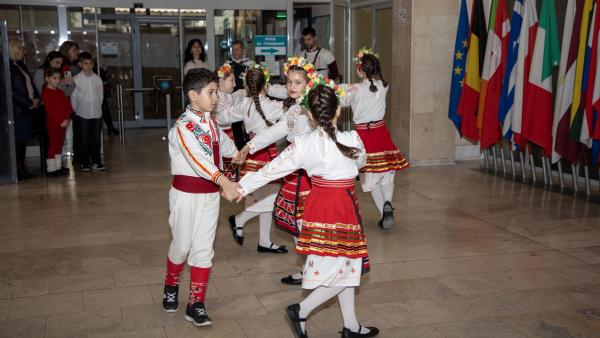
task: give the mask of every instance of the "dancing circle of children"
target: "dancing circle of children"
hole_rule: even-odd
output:
[[[369,49],[364,48],[359,51],[358,56],[354,58],[356,66],[357,75],[362,81],[355,84],[341,84],[347,94],[340,100],[343,107],[348,106],[352,107],[354,127],[364,144],[367,154],[366,166],[361,169],[360,180],[363,191],[371,193],[374,202],[381,216],[378,225],[384,229],[390,229],[395,224],[392,203],[394,188],[394,176],[396,171],[405,169],[409,165],[405,157],[394,144],[384,121],[388,85],[383,77],[378,56]]]
[[[184,318],[199,327],[213,324],[205,308],[204,302],[214,254],[213,247],[218,219],[220,203],[219,191],[228,200],[237,199],[239,195],[236,184],[228,180],[220,171],[222,167],[222,156],[236,159],[239,154],[233,142],[219,127],[211,114],[217,102],[217,75],[207,69],[192,69],[184,76],[183,89],[189,100],[186,110],[175,122],[169,133],[169,151],[171,166],[172,186],[169,192],[169,205],[170,209],[169,222],[172,234],[172,239],[168,252],[163,301],[163,309],[168,312],[176,312],[178,308],[178,298],[180,278],[186,259],[190,269],[190,280],[189,299]]]
[[[310,117],[317,128],[306,134],[297,136],[291,144],[275,159],[258,171],[246,174],[239,182],[240,199],[272,181],[286,176],[303,168],[311,179],[312,187],[305,203],[302,225],[296,247],[297,253],[307,255],[303,270],[302,287],[313,291],[298,304],[292,304],[286,308],[286,317],[296,337],[307,337],[305,324],[307,316],[316,308],[334,296],[338,297],[343,319],[342,337],[373,337],[380,331],[374,327],[364,327],[359,324],[355,313],[354,298],[355,290],[360,284],[361,275],[368,270],[368,255],[365,235],[361,223],[361,218],[354,189],[355,179],[365,162],[365,152],[362,141],[356,131],[342,132],[335,127],[340,111],[338,100],[338,92],[326,85],[316,85],[309,91],[307,99]]]
[[[273,125],[279,120],[284,117],[285,113],[282,102],[269,99],[266,95],[267,85],[266,71],[258,65],[250,67],[244,75],[245,91],[246,95],[240,101],[239,97],[227,99],[228,95],[220,95],[215,116],[220,125],[241,121],[251,138],[262,130]],[[285,246],[272,243],[270,235],[273,208],[279,187],[279,183],[274,182],[246,197],[245,202],[245,209],[241,213],[228,217],[235,239],[239,245],[243,245],[244,240],[243,231],[245,224],[254,217],[259,217],[259,240],[256,251],[263,253],[269,253],[284,254],[288,252]],[[245,161],[235,161],[243,164],[240,169],[241,178],[248,173],[257,171],[272,160],[278,153],[275,144],[270,144],[264,149],[253,154],[249,154]],[[237,90],[233,95],[240,95]]]

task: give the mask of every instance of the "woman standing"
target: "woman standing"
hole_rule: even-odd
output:
[[[189,42],[185,51],[185,55],[184,60],[185,63],[184,68],[184,75],[188,73],[189,70],[194,69],[200,68],[211,69],[206,61],[206,54],[203,45],[202,41],[198,39],[193,39],[189,41]]]
[[[35,176],[27,171],[25,164],[26,146],[28,141],[32,138],[33,130],[33,115],[39,104],[39,95],[35,87],[33,80],[28,71],[23,65],[22,62],[25,52],[21,39],[10,39],[9,44],[10,70],[14,119],[14,126],[16,146],[18,181],[35,178]]]

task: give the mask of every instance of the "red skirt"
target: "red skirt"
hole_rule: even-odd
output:
[[[368,256],[366,238],[361,225],[361,217],[356,196],[354,192],[355,179],[333,180],[327,180],[314,176],[312,180],[312,188],[306,199],[301,232],[295,250],[300,254],[312,254],[322,256],[356,258],[363,258],[363,262],[367,265],[363,269],[368,268],[368,262],[364,262]]]
[[[273,217],[276,226],[280,229],[298,237],[299,233],[297,222],[303,219],[304,204],[311,189],[310,179],[304,170],[299,170],[283,178],[283,183],[275,202]]]
[[[259,151],[253,154],[248,154],[247,158],[240,171],[240,177],[243,177],[246,173],[251,172],[255,172],[259,170],[271,161],[278,156],[278,151],[274,143],[266,148]]]
[[[406,169],[409,165],[404,155],[397,149],[392,140],[384,121],[376,121],[363,124],[359,124],[355,125],[355,129],[359,135],[364,145],[367,154],[366,165],[359,171],[376,173]]]
[[[231,158],[224,157],[222,158],[223,162],[223,169],[222,171],[223,175],[233,182],[237,182],[238,180],[238,175],[237,170],[238,172],[237,164],[234,163]],[[223,130],[226,135],[233,141],[234,139],[233,132],[231,128]]]

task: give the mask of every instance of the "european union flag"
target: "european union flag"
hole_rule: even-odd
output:
[[[468,41],[469,29],[470,31],[466,0],[461,0],[459,17],[455,43],[453,68],[450,94],[449,111],[448,116],[453,122],[460,134],[461,126],[461,117],[458,113],[458,108],[460,100],[465,73],[467,54]]]

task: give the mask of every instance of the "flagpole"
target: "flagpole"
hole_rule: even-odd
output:
[[[584,173],[586,188],[586,195],[589,196],[591,195],[590,176],[589,175],[589,167],[586,165],[584,165]]]
[[[487,170],[489,170],[490,169],[488,155],[488,150],[486,150],[488,149],[484,150],[484,162]]]
[[[494,173],[497,173],[498,170],[497,161],[496,146],[495,143],[492,147],[492,152],[494,167]]]
[[[505,159],[505,155],[503,143],[502,141],[500,144],[500,149],[501,159],[502,165],[503,175],[506,175],[506,168]]]
[[[550,158],[546,156],[546,157],[542,158],[546,161],[546,165],[548,169],[548,175],[549,185],[551,186],[554,184],[553,179],[551,163]]]
[[[516,170],[515,165],[514,152],[512,149],[511,145],[509,144],[510,157],[511,163],[511,168],[513,181],[516,177]]]
[[[562,161],[560,159],[557,163],[558,167],[559,177],[559,181],[561,192],[564,188],[564,181],[562,165]],[[600,171],[599,172],[600,174]]]
[[[535,184],[537,182],[537,178],[535,170],[535,165],[533,160],[533,156],[531,153],[530,147],[527,144],[526,147],[526,156],[529,160],[529,162],[531,170],[532,178],[532,182]]]
[[[545,158],[544,156],[541,157],[542,163],[543,175],[544,181],[544,185],[547,186],[548,186],[547,169]]]
[[[572,175],[573,191],[576,192],[578,191],[578,185],[576,173],[576,168],[575,164],[571,164]]]
[[[521,168],[522,170],[523,182],[526,182],[527,178],[525,161],[524,160],[524,155],[522,150],[520,149],[519,148],[519,153]]]

